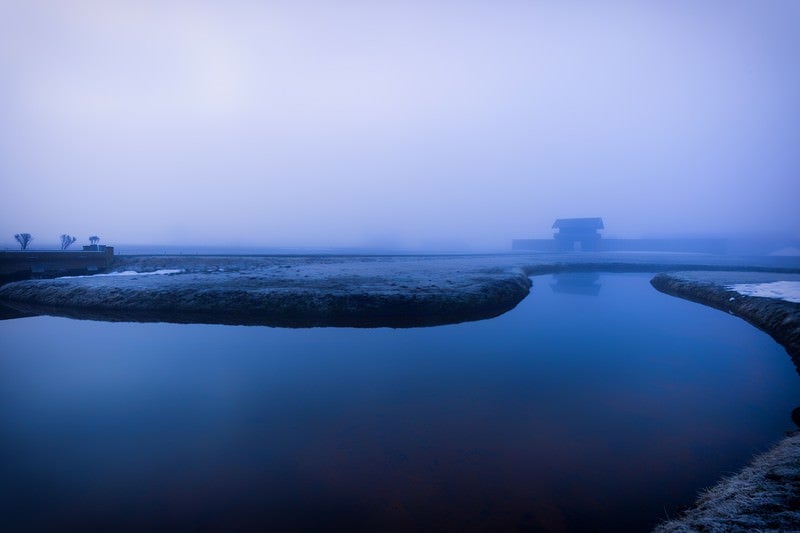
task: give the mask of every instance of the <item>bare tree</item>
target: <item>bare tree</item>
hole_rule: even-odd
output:
[[[22,250],[26,250],[28,246],[33,239],[32,235],[28,233],[21,233],[14,236],[16,240],[19,244]]]
[[[98,236],[90,236],[89,239],[91,245],[96,245],[99,243],[100,239]]]
[[[61,250],[65,250],[72,244],[76,241],[76,237],[65,234],[60,235],[61,245]]]

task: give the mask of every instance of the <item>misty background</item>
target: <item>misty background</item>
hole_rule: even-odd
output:
[[[606,236],[684,235],[800,238],[800,97],[800,2],[431,2],[67,1],[0,1],[0,169],[2,197],[0,244],[14,249],[14,233],[32,232],[34,248],[56,247],[60,233],[76,234],[80,245],[96,233],[108,244],[361,247],[484,251],[509,249],[511,238],[549,237],[556,217],[603,216]]]

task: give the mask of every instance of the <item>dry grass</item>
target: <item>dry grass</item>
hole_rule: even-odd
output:
[[[661,524],[654,530],[659,533],[698,531],[704,532],[757,531],[800,531],[800,433],[796,433],[781,441],[769,451],[756,457],[751,464],[738,473],[721,481],[703,493],[691,509],[679,518]]]
[[[331,326],[370,327],[405,327],[428,326],[491,318],[512,309],[528,294],[532,282],[520,268],[494,266],[489,259],[378,257],[333,258],[329,257],[162,257],[148,256],[118,261],[117,271],[137,270],[142,275],[69,277],[21,281],[0,286],[0,302],[22,313],[45,314],[95,320],[224,324],[296,327]],[[179,270],[169,275],[146,275],[157,270]]]

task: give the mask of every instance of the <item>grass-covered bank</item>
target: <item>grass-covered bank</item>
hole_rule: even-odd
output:
[[[719,271],[735,269],[798,272],[799,263],[772,258],[761,258],[749,263],[732,257],[683,254],[586,254],[527,254],[415,256],[116,256],[110,275],[27,280],[0,286],[0,303],[25,314],[45,314],[97,320],[153,322],[205,323],[305,327],[315,326],[396,327],[433,326],[495,317],[514,308],[530,291],[529,275],[571,272],[660,272],[690,269]]]
[[[709,532],[792,531],[800,531],[800,433],[795,433],[782,440],[768,451],[758,456],[747,466],[737,473],[722,480],[714,486],[704,491],[694,505],[681,516],[660,525],[654,530],[659,533],[705,531]]]
[[[308,327],[320,326],[385,327],[432,326],[494,317],[515,307],[528,293],[531,282],[522,270],[508,266],[499,267],[480,258],[394,257],[340,257],[318,256],[287,257],[225,256],[139,256],[118,259],[111,274],[22,281],[0,287],[0,301],[22,312],[54,315],[96,320]]]
[[[800,433],[795,433],[782,440],[770,450],[758,456],[747,466],[738,473],[722,480],[716,485],[704,491],[692,507],[680,516],[657,527],[657,532],[717,531],[800,531]],[[782,345],[792,357],[796,367],[800,370],[800,304],[780,299],[745,295],[735,290],[735,286],[744,283],[768,283],[776,280],[797,279],[793,276],[757,274],[751,272],[719,273],[715,274],[689,272],[677,274],[658,274],[651,282],[655,288],[665,293],[710,306],[740,317],[766,332]]]
[[[650,283],[661,292],[703,304],[740,317],[766,332],[785,348],[800,369],[800,304],[780,299],[746,295],[736,291],[732,286],[747,283],[766,283],[778,280],[800,280],[800,275],[788,273],[771,273],[737,272],[715,273],[684,272],[669,274],[658,274]]]

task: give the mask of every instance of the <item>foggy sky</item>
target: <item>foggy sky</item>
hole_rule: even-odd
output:
[[[609,237],[653,234],[756,235],[771,231],[800,237],[800,31],[800,4],[796,2],[480,2],[216,2],[0,0],[0,173],[3,193],[0,214],[0,243],[13,244],[13,233],[31,232],[38,247],[56,246],[59,234],[102,235],[104,243],[241,244],[285,246],[362,246],[507,248],[511,238],[547,237],[555,217],[603,216]]]

